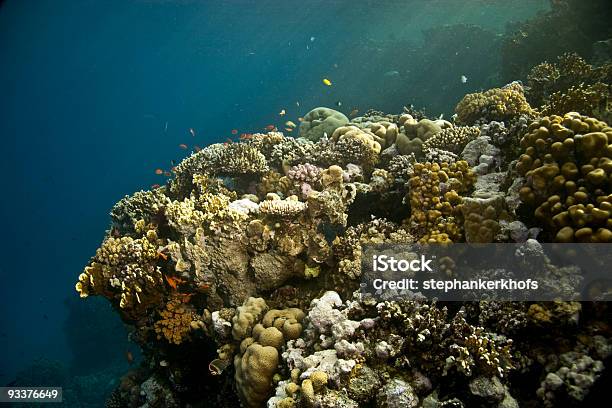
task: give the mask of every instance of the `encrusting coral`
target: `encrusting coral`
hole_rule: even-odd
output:
[[[541,251],[540,242],[612,242],[612,130],[604,121],[574,112],[545,116],[530,107],[519,84],[467,95],[457,105],[455,122],[431,118],[408,108],[397,116],[371,110],[351,120],[331,109],[317,108],[304,117],[298,139],[278,132],[256,133],[237,142],[207,146],[179,163],[165,186],[124,197],[111,211],[112,224],[100,247],[81,273],[75,287],[81,296],[104,295],[132,330],[130,337],[146,351],[142,378],[133,386],[135,399],[155,385],[163,384],[166,400],[228,404],[237,397],[247,407],[469,406],[514,407],[534,399],[552,407],[558,401],[583,401],[602,373],[611,339],[606,303],[586,308],[575,302],[509,304],[492,300],[445,304],[427,300],[419,295],[377,299],[359,292],[368,245],[386,244],[523,243],[527,251]],[[541,66],[540,75],[561,76],[559,66]],[[533,389],[523,391],[518,375],[536,379]],[[112,394],[127,404],[126,392]]]

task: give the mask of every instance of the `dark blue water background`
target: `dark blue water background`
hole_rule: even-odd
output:
[[[204,145],[231,137],[231,129],[249,133],[302,115],[315,106],[333,106],[339,100],[346,114],[354,107],[399,112],[404,104],[431,99],[418,85],[405,86],[421,62],[408,48],[428,46],[421,30],[442,24],[473,23],[501,35],[506,22],[526,19],[547,6],[547,0],[517,1],[314,1],[169,1],[13,0],[0,5],[0,124],[2,173],[0,291],[0,383],[7,383],[17,371],[41,356],[68,362],[75,341],[67,342],[65,298],[75,296],[74,281],[99,244],[109,222],[108,211],[120,197],[162,181],[153,169],[170,167],[170,159],[180,159],[190,152],[178,149],[180,143]],[[427,86],[428,94],[433,87],[445,107],[431,114],[450,113],[457,97],[444,98],[447,88],[461,94],[479,89],[495,72],[477,78],[470,72],[457,72],[441,54],[433,66],[424,68],[444,73],[445,80]],[[92,329],[74,318],[71,336]],[[481,60],[467,61],[463,70],[476,72]],[[321,84],[324,77],[334,82],[331,88]],[[384,72],[398,70],[398,76],[384,76]],[[120,356],[126,351],[119,348],[110,352]],[[459,81],[462,74],[470,78],[464,85]],[[288,112],[284,118],[277,116],[281,108]],[[196,129],[195,139],[189,134],[188,128]]]

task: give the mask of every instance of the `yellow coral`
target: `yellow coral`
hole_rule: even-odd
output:
[[[409,182],[409,199],[411,207],[411,214],[409,222],[411,228],[420,238],[420,242],[454,242],[462,238],[461,222],[456,218],[460,216],[459,207],[461,200],[459,193],[467,192],[475,180],[475,175],[471,171],[467,162],[462,161],[450,164],[444,163],[418,163],[414,165],[414,173]]]
[[[153,304],[157,303],[162,297],[164,290],[161,273],[157,264],[159,257],[156,244],[157,236],[154,230],[149,230],[144,237],[137,239],[130,237],[107,237],[97,251],[91,262],[80,276],[75,288],[82,298],[92,294],[101,295],[116,301],[125,314],[134,317]]]
[[[522,86],[518,82],[514,82],[502,88],[496,88],[490,89],[484,92],[468,94],[459,102],[455,109],[457,116],[457,122],[464,124],[473,124],[481,118],[488,121],[497,120],[505,120],[521,114],[534,114],[533,110],[525,98]]]
[[[164,338],[169,342],[177,345],[189,339],[189,334],[193,328],[198,326],[198,321],[193,307],[174,298],[166,304],[165,309],[160,312],[160,319],[154,323],[154,329],[157,334],[158,339]]]
[[[529,126],[529,133],[522,138],[521,143],[523,150],[516,167],[519,173],[525,176],[526,182],[519,192],[520,197],[527,207],[532,209],[536,219],[556,242],[612,242],[612,199],[610,174],[612,174],[612,129],[606,123],[572,112],[561,117],[555,115],[535,121]]]

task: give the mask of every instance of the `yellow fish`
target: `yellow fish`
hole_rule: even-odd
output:
[[[288,127],[296,127],[296,124],[295,123],[291,121],[288,121],[284,124]]]
[[[282,109],[279,113],[280,116],[284,116],[286,113],[285,109]]]
[[[332,83],[329,79],[325,78],[323,78],[322,82],[327,86],[331,86],[332,84]]]

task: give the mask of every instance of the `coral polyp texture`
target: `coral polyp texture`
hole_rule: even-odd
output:
[[[605,372],[612,350],[612,335],[607,304],[484,301],[446,304],[419,297],[379,300],[360,293],[364,244],[522,243],[535,252],[540,242],[612,242],[612,128],[597,118],[574,112],[544,115],[530,106],[519,83],[468,95],[457,104],[457,123],[407,113],[393,114],[371,111],[352,120],[328,108],[316,108],[305,116],[297,139],[278,132],[258,133],[238,142],[208,146],[180,162],[165,186],[125,197],[111,209],[111,227],[75,285],[81,297],[99,295],[107,298],[131,330],[130,339],[143,347],[145,358],[137,377],[128,375],[112,396],[114,406],[146,406],[307,407],[500,407],[577,405],[587,400]],[[561,65],[541,65],[531,78],[533,96],[550,85],[539,77],[560,78]],[[564,105],[539,99],[536,108],[554,111]]]

